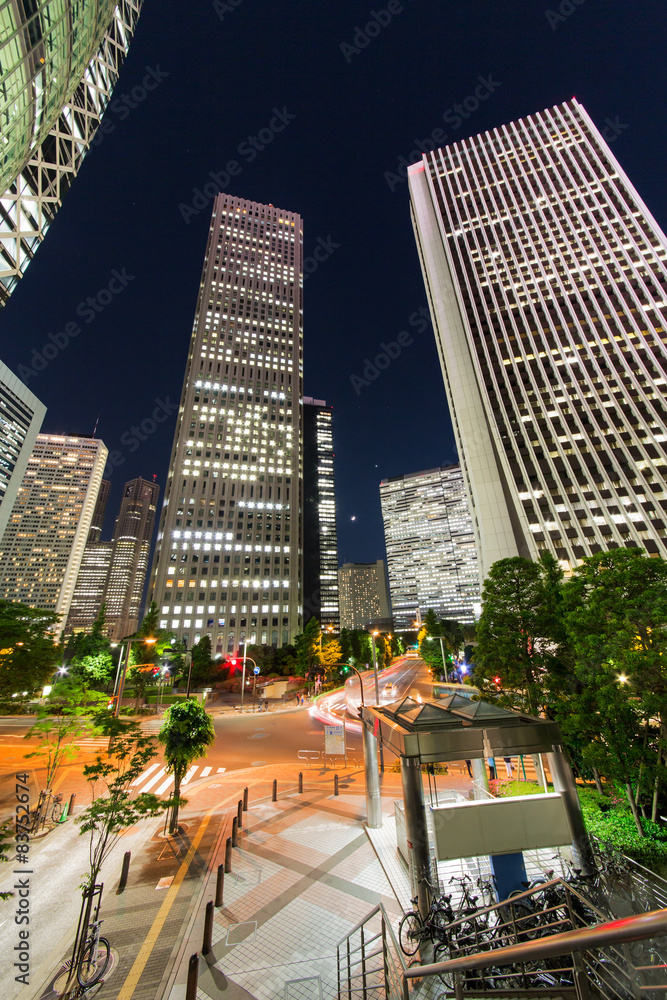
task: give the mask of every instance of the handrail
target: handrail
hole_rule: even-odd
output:
[[[347,940],[350,937],[355,933],[376,914],[381,911],[382,905],[378,904],[367,914],[350,930],[346,933],[336,945],[336,948],[340,948]]]
[[[667,908],[640,915],[608,922],[592,928],[582,928],[514,945],[448,960],[444,962],[414,967],[404,970],[403,975],[404,980],[420,978],[445,972],[474,970],[494,966],[501,966],[560,955],[566,952],[575,952],[649,938],[667,931]]]

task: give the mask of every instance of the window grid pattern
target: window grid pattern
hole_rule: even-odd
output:
[[[664,404],[667,290],[666,241],[580,104],[575,100],[426,155],[429,183],[438,214],[445,256],[454,280],[482,393],[507,482],[513,483],[529,551],[551,550],[567,571],[584,556],[602,549],[635,544],[662,556],[667,546],[667,409]]]
[[[215,201],[188,358],[153,569],[153,597],[162,606],[165,624],[189,645],[208,635],[215,653],[223,654],[246,642],[282,646],[292,641],[302,626],[302,548],[301,525],[302,485],[302,222],[297,214],[222,194]]]

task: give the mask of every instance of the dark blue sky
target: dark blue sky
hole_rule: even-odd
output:
[[[664,4],[658,0],[586,0],[546,3],[518,0],[392,0],[390,20],[386,3],[243,0],[185,3],[180,0],[147,0],[106,120],[108,131],[91,150],[45,241],[0,317],[0,357],[16,371],[70,322],[82,332],[27,383],[48,407],[44,431],[91,434],[99,413],[99,435],[117,456],[109,512],[115,514],[123,481],[139,474],[165,481],[178,402],[210,217],[210,199],[193,194],[235,159],[242,169],[224,185],[229,193],[299,212],[304,219],[306,257],[325,257],[305,284],[305,392],[334,405],[340,561],[371,561],[385,554],[377,488],[381,479],[454,461],[456,454],[433,337],[418,315],[426,300],[409,218],[407,184],[396,176],[401,161],[440,128],[452,142],[576,96],[614,140],[612,148],[660,224],[667,225],[664,167],[667,150]],[[363,386],[365,363],[404,330],[413,338],[389,367]],[[125,276],[110,301],[100,313],[90,313],[85,301],[108,287],[114,270]],[[454,108],[475,92],[482,78],[489,94],[464,121]],[[248,140],[268,129],[277,109],[286,125],[259,151]],[[142,442],[132,432],[156,410],[167,418]],[[358,35],[375,10],[384,25]]]

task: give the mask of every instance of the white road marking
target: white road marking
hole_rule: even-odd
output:
[[[138,785],[156,768],[159,767],[159,763],[154,763],[147,768],[140,776],[131,783],[131,787]]]
[[[164,767],[155,774],[141,790],[142,792],[146,792],[161,780],[165,776],[166,772],[166,767]]]
[[[205,777],[211,772],[212,768],[210,767],[206,767],[202,769],[201,777]]]

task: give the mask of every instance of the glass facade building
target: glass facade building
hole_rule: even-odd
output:
[[[39,434],[31,455],[0,545],[0,600],[19,602],[61,615],[62,626],[66,621],[94,514],[108,452],[102,441],[86,436],[66,436]]]
[[[46,408],[4,364],[0,361],[0,539],[3,534],[25,472],[28,462],[45,414]]]
[[[136,26],[143,0],[11,0],[0,4],[0,135],[0,279],[0,304],[5,302],[39,246],[83,160],[110,98]]]
[[[303,526],[304,550],[304,624],[312,617],[316,617],[322,626],[339,627],[340,619],[338,595],[338,563],[332,422],[333,410],[323,401],[304,396],[303,405],[304,505]]]
[[[667,547],[667,432],[666,379],[667,241],[584,108],[574,100],[427,154],[408,171],[414,226],[460,459],[470,498],[482,576],[497,559],[519,554],[534,558],[548,549],[567,572],[588,554],[621,546],[637,546],[664,558]]]
[[[381,508],[384,526],[390,594],[396,629],[408,629],[430,609],[440,617],[471,624],[479,614],[481,601],[478,562],[471,514],[460,465],[454,465],[382,480],[380,487]]]
[[[105,592],[107,632],[110,638],[116,640],[131,636],[139,626],[143,596],[159,496],[159,487],[156,483],[137,478],[125,484],[119,512],[115,525],[112,542],[112,554]]]
[[[297,214],[221,193],[215,200],[188,357],[152,574],[152,593],[161,610],[161,627],[168,628],[190,646],[208,634],[215,655],[236,650],[242,642],[284,646],[302,630],[302,278],[303,239],[301,219]]]

